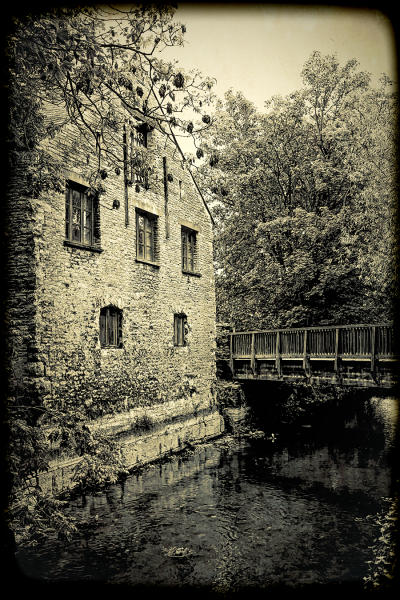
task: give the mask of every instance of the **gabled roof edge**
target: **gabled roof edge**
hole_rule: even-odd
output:
[[[215,221],[210,210],[208,205],[204,197],[194,176],[190,168],[187,169],[197,190],[210,217],[212,225],[215,226]],[[172,138],[176,146],[182,157],[184,162],[188,162],[179,144],[173,131],[170,123],[168,121],[168,126],[170,130]],[[164,112],[162,107],[159,105],[162,112]],[[154,90],[152,90],[154,97],[155,95]]]

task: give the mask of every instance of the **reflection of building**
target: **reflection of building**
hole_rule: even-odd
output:
[[[13,396],[33,396],[47,406],[84,407],[94,418],[108,413],[147,408],[157,421],[157,407],[170,402],[169,417],[174,418],[183,413],[200,415],[214,411],[212,388],[215,372],[215,304],[212,253],[212,218],[177,148],[167,145],[163,134],[155,127],[149,128],[144,122],[137,127],[127,126],[125,136],[128,158],[124,169],[106,170],[102,182],[105,192],[98,195],[90,184],[87,164],[97,160],[95,147],[90,158],[80,153],[70,126],[48,142],[48,146],[64,165],[65,193],[47,192],[35,199],[21,196],[16,182],[10,197],[9,217],[9,308],[11,367],[10,385]],[[147,156],[146,182],[137,165],[137,147]]]

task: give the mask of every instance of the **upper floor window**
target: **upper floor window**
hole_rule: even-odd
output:
[[[182,226],[181,234],[182,246],[182,270],[186,272],[190,272],[192,273],[196,272],[197,244],[197,235],[196,231],[190,229]]]
[[[96,233],[98,217],[98,200],[89,188],[73,182],[68,182],[66,192],[66,218],[65,222],[66,228],[65,230],[66,240],[87,246],[93,246],[98,240]]]
[[[135,152],[135,148],[147,148],[147,143],[148,127],[146,123],[142,123],[142,124],[132,127],[131,132],[131,183],[138,184],[147,189],[149,188],[149,176],[148,169],[143,164],[143,156],[141,157],[140,153]]]
[[[114,306],[108,306],[102,308],[100,311],[100,345],[105,348],[109,347],[120,348],[122,347],[122,311]]]
[[[134,165],[132,168],[132,179],[133,183],[141,185],[146,189],[150,188],[149,187],[149,180],[148,171],[144,168],[137,166]]]
[[[147,147],[147,125],[144,123],[141,124],[136,126],[132,128],[131,133],[132,138],[132,142],[134,146],[140,146]]]
[[[143,211],[137,210],[136,213],[136,231],[137,253],[137,258],[140,260],[148,261],[153,263],[157,261],[157,226],[158,220],[157,216]]]

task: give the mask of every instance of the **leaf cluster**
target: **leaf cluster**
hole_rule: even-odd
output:
[[[67,125],[72,125],[80,135],[81,146],[86,145],[88,151],[96,151],[115,168],[120,167],[123,160],[121,151],[123,126],[131,117],[138,117],[160,128],[168,138],[175,141],[177,135],[197,135],[211,124],[211,119],[203,110],[213,100],[212,89],[214,80],[203,76],[197,71],[185,72],[174,64],[161,59],[162,49],[183,45],[185,26],[174,20],[174,8],[162,5],[133,5],[129,7],[111,8],[104,6],[68,8],[55,8],[40,14],[26,14],[14,19],[12,30],[7,41],[9,109],[9,137],[10,157],[15,162],[22,152],[29,155],[36,152],[44,139],[55,134]],[[100,155],[97,168],[101,172]],[[193,124],[193,115],[198,117]]]

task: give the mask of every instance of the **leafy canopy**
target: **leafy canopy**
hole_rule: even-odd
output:
[[[357,61],[352,60],[341,66],[335,56],[324,56],[314,51],[302,69],[303,88],[285,97],[275,96],[265,103],[266,111],[260,114],[241,92],[229,91],[217,105],[212,128],[203,134],[202,149],[209,158],[199,168],[199,174],[217,221],[215,249],[218,319],[232,323],[238,328],[276,327],[377,321],[391,319],[395,289],[395,268],[394,257],[396,182],[396,97],[386,76],[382,78],[378,89],[371,87],[368,74],[358,70]]]
[[[185,26],[173,20],[175,8],[165,5],[137,5],[121,8],[101,6],[78,8],[56,8],[40,14],[24,14],[13,19],[13,27],[8,37],[7,52],[9,66],[10,128],[9,133],[10,155],[14,161],[23,156],[37,165],[43,160],[50,171],[50,180],[39,183],[50,188],[55,179],[54,161],[41,148],[40,143],[46,136],[53,135],[67,123],[74,125],[81,134],[80,145],[86,141],[88,150],[95,148],[99,155],[97,174],[101,171],[100,154],[118,168],[123,159],[120,151],[123,125],[129,116],[134,115],[161,129],[169,139],[181,135],[197,135],[211,124],[210,116],[204,113],[205,108],[212,100],[213,79],[202,77],[198,71],[185,72],[173,63],[162,60],[161,52],[167,47],[183,45]]]

